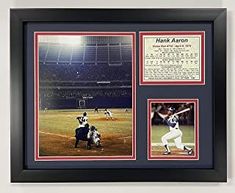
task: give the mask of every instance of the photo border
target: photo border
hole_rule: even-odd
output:
[[[178,98],[180,99],[159,99],[153,98],[155,99],[147,99],[147,159],[150,160],[195,160],[199,160],[199,151],[200,153],[199,146],[200,146],[199,143],[199,116],[200,118],[199,111],[199,99],[195,98],[190,98],[184,99]],[[195,154],[192,158],[192,156],[173,156],[168,158],[167,156],[163,157],[162,155],[161,157],[155,156],[152,155],[151,134],[151,107],[152,109],[151,105],[154,103],[187,103],[185,102],[190,102],[194,103],[194,129],[195,148],[194,150]]]
[[[205,85],[205,31],[140,31],[139,34],[139,57],[140,55],[139,64],[139,85]],[[162,80],[156,81],[145,81],[144,78],[144,73],[143,54],[144,44],[143,39],[145,35],[151,36],[158,35],[200,35],[201,37],[201,43],[200,41],[201,47],[201,58],[200,67],[201,73],[200,71],[201,77],[202,78],[198,81],[185,81],[181,80],[177,81],[178,80],[172,81],[167,81]]]
[[[34,161],[87,161],[92,160],[90,161],[107,160],[136,160],[136,94],[135,96],[136,90],[136,36],[135,32],[122,31],[114,32],[90,31],[88,32],[82,31],[37,31],[34,34],[34,92],[34,97],[35,95],[34,101],[35,105],[34,122]],[[39,95],[39,46],[38,37],[41,35],[49,35],[54,36],[58,35],[85,36],[106,36],[104,37],[111,36],[131,36],[132,40],[132,156],[122,156],[40,156],[39,153]]]

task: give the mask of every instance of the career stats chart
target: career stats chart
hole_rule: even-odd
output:
[[[190,32],[166,32],[160,31],[158,32],[140,32],[140,45],[141,67],[140,73],[141,81],[140,79],[141,84],[148,84],[152,85],[157,84],[157,85],[161,84],[192,85],[205,85],[204,76],[204,31]]]

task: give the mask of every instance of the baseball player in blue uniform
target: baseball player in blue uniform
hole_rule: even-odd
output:
[[[162,137],[161,139],[163,144],[165,148],[165,152],[162,154],[167,155],[171,154],[171,152],[168,144],[168,140],[174,139],[174,144],[175,142],[176,147],[182,150],[187,151],[188,155],[192,155],[193,153],[193,149],[186,146],[182,143],[182,132],[179,127],[179,116],[174,114],[175,109],[171,107],[168,109],[167,115],[163,115],[160,113],[158,113],[159,115],[167,125],[168,126],[170,131],[163,136]]]

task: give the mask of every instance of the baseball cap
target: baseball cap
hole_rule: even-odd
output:
[[[168,111],[174,112],[175,110],[175,108],[171,107],[170,108],[169,106]]]

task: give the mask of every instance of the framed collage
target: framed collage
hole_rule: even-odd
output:
[[[11,51],[11,182],[205,182],[227,182],[226,123],[226,9],[10,9]]]

